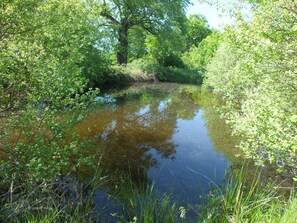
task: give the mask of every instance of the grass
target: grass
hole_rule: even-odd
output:
[[[123,206],[122,207],[120,218],[119,217],[120,222],[148,222],[165,223],[178,222],[180,210],[176,203],[173,202],[170,193],[166,194],[161,194],[157,192],[154,188],[154,184],[148,185],[136,185],[132,182],[130,177],[128,175],[125,185],[121,189],[120,193],[122,196],[121,198]]]
[[[157,81],[157,79],[154,73],[149,72],[145,70],[139,62],[135,61],[135,62],[130,63],[125,66],[116,65],[112,67],[112,68],[114,72],[108,76],[106,83],[113,83],[111,84],[119,83],[119,84],[135,82],[152,82]]]
[[[93,195],[89,184],[78,183],[74,178],[66,177],[50,181],[45,181],[41,183],[28,183],[11,187],[10,191],[1,195],[0,200],[0,222],[89,222],[99,218],[95,212],[94,213],[95,208],[93,200]]]
[[[182,222],[225,223],[229,222],[233,223],[248,222],[295,223],[297,218],[297,199],[296,194],[292,188],[290,196],[286,198],[278,193],[279,187],[272,183],[264,185],[261,172],[255,170],[252,176],[248,170],[247,172],[248,167],[243,167],[238,170],[233,170],[227,175],[226,180],[221,187],[217,186],[210,192],[206,201],[198,209],[190,204],[183,206],[174,201],[170,193],[162,194],[158,193],[152,182],[150,185],[140,185],[134,182],[129,175],[123,176],[125,179],[116,192],[115,201],[121,205],[116,213],[110,213],[112,218],[107,218],[105,222],[118,222],[129,223],[146,222],[167,223]],[[85,196],[83,190],[87,188],[77,186],[73,181],[64,182],[59,182],[59,192],[64,191],[64,193],[58,195],[54,185],[44,184],[39,185],[34,191],[25,196],[15,195],[11,201],[1,205],[0,222],[26,222],[30,223],[41,222],[99,222],[100,218],[98,210],[94,205],[92,195],[94,191]],[[197,213],[198,219],[187,219],[187,211],[194,211]],[[66,195],[65,188],[76,188],[72,195],[75,195],[74,200],[70,195]]]
[[[274,223],[283,222],[290,223],[296,222],[297,216],[296,207],[297,199],[292,190],[291,198],[287,199],[278,193],[278,187],[273,186],[273,183],[263,186],[261,179],[261,172],[256,172],[255,176],[250,176],[245,168],[240,169],[237,173],[227,176],[227,180],[224,187],[215,189],[209,194],[207,203],[202,206],[200,210],[198,210],[199,217],[198,222],[210,222],[214,223],[241,222],[276,222]]]
[[[125,66],[121,66],[119,65],[113,66],[113,71],[106,79],[105,84],[110,83],[114,84],[119,83],[124,84],[122,83],[141,82],[153,82],[157,81],[168,82],[172,82],[188,84],[195,84],[202,85],[203,76],[200,72],[193,70],[183,68],[171,67],[166,67],[143,61],[145,60],[136,60],[130,63]]]

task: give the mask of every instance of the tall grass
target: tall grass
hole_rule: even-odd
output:
[[[297,200],[292,187],[291,197],[287,200],[284,196],[279,195],[277,186],[273,186],[273,182],[264,186],[262,183],[261,172],[258,171],[252,176],[248,174],[247,167],[243,167],[237,172],[229,174],[226,179],[225,185],[210,192],[207,202],[204,204],[198,212],[199,216],[198,222],[210,222],[215,223],[234,222],[276,222],[287,222],[291,223],[296,222],[297,216],[296,208]]]
[[[0,222],[81,222],[97,222],[100,218],[99,212],[97,212],[96,205],[94,201],[95,188],[97,188],[106,183],[106,179],[98,166],[93,168],[95,174],[91,181],[79,181],[75,176],[71,174],[52,179],[45,179],[41,182],[32,182],[24,181],[17,184],[12,180],[9,188],[5,187],[0,187],[2,190],[0,196]]]
[[[148,222],[161,223],[189,222],[220,223],[230,222],[235,223],[247,222],[264,223],[268,222],[277,223],[295,223],[297,218],[297,196],[292,186],[290,196],[286,198],[278,193],[279,187],[272,182],[263,185],[262,173],[258,171],[253,171],[253,176],[247,166],[238,169],[234,169],[228,173],[225,181],[221,187],[217,185],[209,194],[205,202],[198,209],[193,207],[192,208],[197,214],[198,218],[193,220],[192,216],[187,216],[187,211],[192,212],[191,208],[191,204],[185,206],[180,206],[178,201],[174,201],[172,196],[169,192],[165,194],[160,194],[155,187],[153,183],[146,185],[140,183],[133,180],[131,176],[123,176],[123,182],[115,192],[114,199],[119,205],[116,213],[110,212],[110,218],[100,218],[100,209],[105,207],[96,207],[93,198],[95,190],[91,188],[91,192],[86,195],[84,191],[87,189],[88,185],[80,186],[73,181],[64,179],[59,182],[53,182],[52,185],[46,184],[42,184],[35,188],[35,190],[25,196],[16,193],[13,198],[7,197],[8,201],[2,204],[0,215],[0,222],[29,222],[27,223],[48,222],[105,222],[144,223]],[[98,179],[94,179],[92,183],[95,187],[99,187],[102,182],[97,183]]]
[[[249,166],[244,166],[238,169],[233,169],[228,173],[225,181],[221,187],[217,185],[209,194],[206,201],[197,209],[192,207],[196,211],[198,218],[193,220],[193,216],[187,216],[187,211],[192,212],[190,203],[185,207],[181,207],[177,201],[174,201],[170,193],[164,194],[160,194],[155,190],[154,185],[140,187],[134,184],[128,177],[126,181],[125,186],[121,188],[122,197],[120,198],[123,202],[122,211],[119,217],[119,222],[192,222],[227,223],[252,222],[295,223],[297,218],[297,199],[293,187],[291,188],[291,194],[289,198],[284,197],[279,191],[280,188],[273,182],[269,182],[263,181],[263,174],[258,170],[251,171]]]
[[[28,191],[23,188],[16,188],[1,196],[0,213],[0,222],[89,222],[98,219],[93,201],[91,189],[88,189],[89,185],[77,183],[75,180],[63,178],[59,180],[55,180],[51,182],[48,181],[43,183],[37,184],[32,190]]]
[[[153,183],[149,185],[137,185],[133,182],[129,176],[125,179],[125,184],[121,188],[119,193],[120,195],[119,199],[120,199],[122,203],[122,207],[121,211],[118,216],[118,222],[144,222],[167,223],[178,222],[184,217],[180,214],[183,210],[175,203],[173,201],[170,193],[160,194],[155,188]]]

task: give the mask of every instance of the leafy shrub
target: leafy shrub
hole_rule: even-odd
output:
[[[293,11],[297,9],[294,3],[286,1],[263,1],[255,10],[253,20],[248,23],[242,20],[238,21],[239,26],[226,31],[227,35],[226,44],[221,46],[207,68],[205,85],[212,88],[226,99],[226,105],[223,112],[233,126],[233,131],[243,137],[240,146],[244,151],[246,155],[262,165],[266,162],[274,164],[280,171],[287,173],[297,181],[297,127],[297,85],[296,78],[297,68],[295,63],[297,42],[296,21]],[[276,31],[281,28],[281,32]]]
[[[195,69],[199,71],[204,73],[207,65],[210,61],[217,49],[221,40],[221,34],[217,32],[213,31],[212,34],[211,34],[204,39],[196,46],[192,46],[189,51],[185,52],[182,57],[182,60],[186,67],[190,69]]]
[[[168,67],[184,68],[185,67],[183,62],[180,57],[179,57],[176,55],[170,54],[170,55],[164,58],[163,66]]]

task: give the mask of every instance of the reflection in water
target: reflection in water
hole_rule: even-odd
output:
[[[123,182],[127,173],[131,176],[134,183],[143,185],[155,180],[155,189],[164,192],[171,190],[174,196],[182,201],[195,199],[197,203],[199,199],[192,194],[198,195],[205,194],[214,183],[220,184],[225,175],[225,170],[230,165],[230,161],[236,161],[235,144],[225,123],[211,110],[212,94],[204,95],[196,88],[196,95],[186,93],[188,86],[184,85],[155,83],[156,84],[143,84],[133,85],[126,89],[108,93],[116,98],[116,103],[109,104],[92,112],[88,116],[78,127],[81,137],[93,138],[96,144],[96,152],[100,156],[101,167],[107,171],[109,178],[108,190],[110,190]]]
[[[200,104],[204,112],[203,118],[206,122],[206,125],[209,136],[214,145],[214,148],[219,152],[223,153],[233,164],[237,163],[241,163],[243,160],[243,156],[242,151],[237,148],[239,141],[238,136],[233,136],[231,130],[230,125],[228,125],[224,119],[219,116],[217,111],[216,111],[221,103],[218,98],[208,91],[201,91],[200,89],[194,88],[193,90],[192,98],[196,104]]]

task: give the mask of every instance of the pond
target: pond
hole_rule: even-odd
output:
[[[228,125],[218,115],[212,105],[219,102],[211,93],[201,91],[199,87],[195,86],[167,83],[140,83],[121,89],[113,89],[105,92],[96,100],[105,102],[105,104],[90,112],[86,119],[78,127],[80,137],[94,139],[96,146],[94,152],[101,155],[97,157],[101,167],[105,169],[109,179],[103,190],[99,188],[95,198],[97,203],[108,202],[108,194],[112,193],[113,189],[126,182],[123,176],[129,174],[133,182],[140,185],[154,185],[154,189],[161,193],[170,192],[175,200],[184,203],[199,204],[204,196],[216,185],[221,185],[225,177],[226,170],[234,163],[238,161],[239,152],[236,146],[236,139],[232,136]]]

